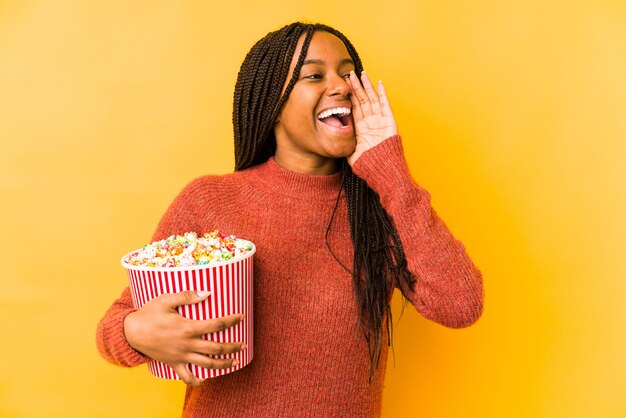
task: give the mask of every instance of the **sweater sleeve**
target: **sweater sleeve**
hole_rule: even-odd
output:
[[[148,362],[150,358],[137,351],[128,344],[124,332],[124,320],[128,314],[134,311],[130,290],[128,285],[121,295],[110,307],[98,324],[96,332],[96,341],[97,347],[102,356],[108,361],[119,366],[132,367]],[[198,215],[194,199],[195,193],[201,185],[201,180],[197,179],[185,187],[172,203],[162,218],[153,236],[152,241],[159,240],[173,234],[197,230],[195,220]]]
[[[129,287],[126,287],[121,296],[113,303],[100,321],[97,327],[96,338],[97,347],[102,356],[108,361],[119,366],[132,367],[148,362],[150,359],[130,346],[127,341],[124,332],[124,320],[126,316],[134,310],[130,293]]]
[[[383,206],[392,220],[399,234],[407,259],[408,268],[417,281],[412,292],[408,292],[410,301],[419,313],[431,320],[450,328],[460,328],[468,326],[477,321],[483,312],[484,291],[481,273],[469,258],[462,243],[456,239],[431,206],[429,193],[412,179],[403,153],[401,140],[399,134],[389,138],[362,154],[352,167],[353,172],[367,182],[368,186],[378,193]]]

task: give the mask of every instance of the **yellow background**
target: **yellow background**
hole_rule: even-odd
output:
[[[370,75],[385,81],[414,178],[431,192],[435,207],[484,273],[486,300],[484,316],[469,329],[450,330],[421,318],[409,305],[395,330],[395,361],[390,353],[383,407],[385,417],[626,417],[625,255],[626,213],[626,4],[620,0],[546,2],[542,0],[363,2],[314,1],[299,5],[276,2],[164,2],[0,1],[0,231],[0,297],[1,335],[0,417],[164,417],[180,415],[184,385],[151,377],[145,367],[124,370],[105,363],[96,352],[95,324],[127,283],[118,257],[146,242],[170,201],[188,181],[201,174],[231,172],[234,165],[231,122],[232,94],[238,68],[251,45],[266,33],[294,20],[320,21],[341,29],[355,44]],[[400,306],[396,293],[394,321],[399,318]]]

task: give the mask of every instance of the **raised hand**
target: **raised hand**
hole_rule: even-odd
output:
[[[351,71],[348,82],[351,88],[352,93],[350,97],[353,106],[352,113],[354,124],[356,140],[356,147],[354,153],[347,158],[349,164],[353,165],[362,154],[364,152],[377,145],[384,140],[398,133],[397,127],[382,81],[378,81],[378,94],[375,90],[367,74],[363,71],[361,75],[361,82],[353,71]]]

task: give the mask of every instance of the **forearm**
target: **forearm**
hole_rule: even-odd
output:
[[[410,175],[404,159],[400,138],[396,136],[390,138],[363,154],[353,167],[355,174],[365,179],[369,186],[379,194],[381,203],[393,221],[401,239],[407,260],[408,269],[416,279],[416,284],[408,296],[415,308],[425,317],[448,327],[457,328],[468,326],[475,322],[482,314],[484,295],[482,276],[469,257],[462,243],[456,239],[431,206],[429,193],[414,182]]]

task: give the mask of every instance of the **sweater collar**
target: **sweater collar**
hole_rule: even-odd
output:
[[[268,189],[278,193],[301,199],[314,199],[319,200],[336,199],[341,183],[341,171],[328,175],[319,175],[298,173],[284,168],[275,162],[274,158],[270,157],[268,161],[257,166],[255,171],[259,178]]]

